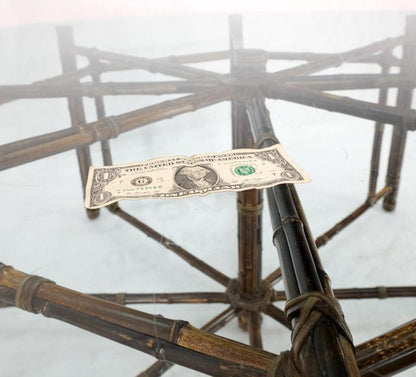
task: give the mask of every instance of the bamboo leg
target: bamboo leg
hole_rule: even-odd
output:
[[[251,346],[262,349],[263,347],[261,329],[261,316],[260,312],[250,311],[248,313],[248,323],[249,341]]]
[[[214,333],[219,330],[232,320],[237,314],[234,308],[229,307],[202,327],[201,326],[201,330],[209,332]],[[159,377],[174,364],[161,360],[159,360],[153,364],[148,368],[136,377]]]
[[[400,177],[403,161],[404,152],[406,141],[407,131],[406,127],[394,127],[393,132],[388,167],[386,178],[386,185],[391,186],[393,191],[384,198],[383,204],[383,208],[388,211],[392,211],[395,209],[398,192]],[[416,72],[414,65],[414,57],[416,53],[415,39],[416,37],[416,16],[407,16],[406,25],[405,40],[403,46],[401,69],[401,73],[408,75],[410,77],[414,77]],[[399,89],[397,96],[397,107],[405,113],[408,112],[412,105],[413,89]]]
[[[251,132],[247,132],[247,128],[243,126],[248,120],[243,105],[237,101],[232,100],[231,104],[232,136],[233,148],[238,148],[238,146],[244,143],[247,138],[252,140]],[[228,20],[229,24],[229,40],[231,56],[230,57],[230,71],[234,76],[236,72],[236,57],[237,51],[244,48],[242,25],[242,20],[240,15],[231,15]]]
[[[76,56],[72,53],[74,44],[72,28],[70,27],[58,27],[57,30],[58,42],[63,72],[64,74],[68,72],[76,71]],[[80,125],[85,124],[86,122],[83,105],[81,97],[68,97],[68,103],[72,127],[75,129],[79,129]],[[87,181],[89,167],[91,166],[91,160],[90,151],[88,146],[80,146],[76,150],[81,176],[82,192],[85,196],[85,189]],[[87,214],[90,219],[96,219],[99,215],[99,209],[87,209]],[[74,80],[74,82],[78,82],[78,80]]]
[[[104,164],[104,165],[108,166],[113,164],[110,146],[109,140],[101,140],[101,148]],[[94,98],[97,116],[97,120],[100,120],[106,117],[105,111],[104,100],[102,96],[95,96]],[[91,74],[93,84],[95,85],[101,83],[100,73],[97,71],[93,71],[92,76]],[[90,63],[93,67],[100,61],[96,58],[90,57]]]
[[[371,202],[376,195],[378,174],[380,161],[381,147],[384,130],[384,124],[376,121],[373,142],[371,161],[370,176],[369,181],[368,200]],[[379,92],[379,99],[378,103],[382,105],[387,105],[388,97],[388,88],[382,88]],[[388,73],[390,69],[390,66],[386,64],[382,64],[382,74]],[[384,55],[390,56],[392,52]]]
[[[268,190],[270,212],[274,229],[274,243],[277,247],[285,285],[285,290],[289,299],[286,309],[293,326],[292,337],[292,345],[293,361],[299,372],[312,377],[319,376],[358,377],[359,373],[354,356],[352,340],[337,303],[334,301],[327,277],[321,266],[313,240],[299,199],[293,185],[279,185]],[[245,101],[253,132],[260,148],[272,145],[277,142],[273,130],[264,101],[260,98],[250,98]],[[337,312],[336,316],[320,315],[313,311],[314,304],[321,301]]]
[[[237,101],[233,100],[231,103],[232,138],[232,144],[234,149],[243,144],[246,139],[252,139],[251,133],[247,133],[247,128],[243,125],[248,121],[245,113],[243,105]],[[243,49],[244,45],[242,23],[242,19],[241,15],[230,15],[228,19],[229,33],[230,57],[230,71],[232,75],[235,75],[236,67],[236,55],[237,51]],[[247,331],[248,329],[248,315],[246,310],[240,311],[238,319],[240,329]],[[241,253],[240,249],[241,245],[240,234],[240,215],[238,215],[238,235],[239,271],[238,275],[240,278],[240,271],[244,271],[244,267],[241,267]],[[237,207],[239,198],[237,193]]]
[[[262,223],[261,218],[262,202],[262,192],[259,190],[249,190],[237,194],[238,200],[237,205],[239,210],[238,214],[239,258],[239,287],[241,296],[247,298],[258,295],[261,284],[261,272],[262,254],[261,231]]]
[[[262,241],[261,236],[263,199],[261,190],[249,190],[237,193],[238,223],[238,239],[239,271],[238,275],[239,283],[239,294],[242,299],[249,299],[260,295],[262,255]],[[243,37],[241,17],[237,16],[230,16],[229,20],[231,59],[231,72],[234,77],[244,80],[247,76],[251,77],[260,75],[265,72],[264,61],[259,64],[258,60],[263,58],[260,51],[260,57],[255,54],[245,54],[243,48]],[[233,148],[253,148],[254,144],[249,122],[244,106],[240,103],[232,101],[232,122]],[[243,311],[240,317],[240,327],[245,328],[246,321],[249,334],[250,344],[255,347],[262,348],[261,329],[261,314],[253,311]]]

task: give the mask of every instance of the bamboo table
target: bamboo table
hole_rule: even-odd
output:
[[[273,229],[273,242],[279,255],[280,267],[262,278],[262,228],[263,190],[251,190],[237,193],[238,223],[238,278],[231,278],[188,251],[115,204],[108,206],[109,212],[130,224],[224,287],[222,292],[144,293],[102,293],[82,294],[35,275],[25,274],[0,262],[0,297],[4,307],[12,306],[58,319],[154,356],[159,360],[138,376],[159,376],[175,363],[212,376],[389,376],[416,364],[416,320],[409,322],[354,347],[350,332],[337,299],[403,297],[416,295],[416,287],[387,287],[332,289],[317,252],[319,248],[382,199],[385,211],[394,211],[396,204],[407,134],[416,129],[416,111],[411,109],[412,93],[415,85],[416,17],[408,17],[405,36],[388,39],[339,54],[283,53],[244,48],[241,17],[230,16],[230,50],[150,59],[78,46],[74,42],[71,27],[58,27],[58,42],[63,74],[29,85],[0,85],[0,103],[4,105],[20,98],[67,98],[72,126],[67,129],[21,140],[0,146],[0,169],[7,169],[70,150],[75,148],[84,188],[91,160],[90,145],[100,142],[105,165],[112,165],[112,159],[109,140],[136,128],[225,101],[231,101],[233,148],[263,148],[278,143],[265,103],[265,98],[279,99],[375,121],[375,129],[368,192],[364,203],[322,235],[314,239],[294,185],[281,185],[266,190]],[[184,320],[173,320],[130,309],[126,305],[140,303],[224,303],[228,307],[198,330]],[[106,114],[103,96],[116,95],[181,94],[187,95],[116,116]],[[278,355],[262,350],[261,313],[265,313],[291,331],[292,348]],[[182,81],[134,82],[103,82],[100,76],[106,72],[141,69],[176,77]],[[384,124],[394,125],[385,186],[378,192],[377,185]],[[353,74],[311,75],[323,70],[349,62],[380,65],[381,74]],[[250,346],[213,334],[237,316],[241,328],[248,331]],[[379,88],[379,104],[327,93],[328,91]],[[230,58],[230,74],[222,74],[186,64]],[[272,60],[304,60],[304,64],[276,72],[266,72],[266,62]],[[83,104],[84,96],[94,97],[97,121],[86,122]],[[396,106],[387,106],[387,95],[390,88],[398,88]],[[89,65],[77,68],[76,55],[87,57]],[[403,47],[403,57],[398,59],[392,52],[398,45]],[[283,278],[285,290],[280,292],[272,287]],[[93,220],[99,216],[99,210],[87,210],[88,217]],[[284,312],[276,305],[277,301],[287,301]],[[400,67],[400,73],[390,74],[391,67]],[[86,83],[80,80],[88,75],[93,81]]]

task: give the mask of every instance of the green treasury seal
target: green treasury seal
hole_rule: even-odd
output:
[[[234,170],[236,174],[241,176],[250,175],[254,173],[255,171],[254,167],[245,165],[241,166],[239,166],[234,169]]]

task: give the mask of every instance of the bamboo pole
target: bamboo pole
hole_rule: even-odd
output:
[[[295,356],[294,362],[300,373],[313,377],[317,376],[358,377],[359,373],[354,356],[352,341],[339,309],[335,309],[336,303],[330,304],[333,296],[326,276],[323,270],[299,199],[293,186],[285,184],[268,189],[269,206],[274,232],[273,240],[278,252],[287,296],[290,301],[286,307],[286,313],[292,322],[292,351]],[[277,143],[263,98],[249,98],[245,101],[252,129],[259,147],[267,147]],[[325,316],[309,323],[315,314],[309,306],[313,301],[312,297],[319,297],[331,307],[339,313],[332,317]]]
[[[394,125],[399,129],[407,129],[412,130],[416,129],[416,110],[411,110],[404,112],[395,107],[389,106],[385,106],[373,103],[316,91],[305,88],[301,88],[280,83],[273,86],[263,86],[263,92],[266,97],[285,100],[316,108],[319,108],[371,120]]]
[[[208,89],[213,89],[222,85],[222,80],[199,80],[175,81],[143,82],[122,82],[86,83],[73,84],[67,83],[71,77],[81,76],[82,75],[58,76],[56,81],[46,84],[6,85],[0,85],[0,105],[3,101],[10,101],[23,98],[56,98],[72,96],[82,96],[91,97],[107,95],[158,95],[182,93],[192,93]],[[407,88],[416,86],[411,78],[401,74],[341,74],[337,75],[326,75],[304,76],[282,79],[278,81],[289,85],[300,86],[314,90],[341,90],[387,88]],[[236,88],[256,86],[259,82],[247,80],[242,81],[229,79],[229,85]],[[101,63],[89,66],[84,75],[102,72]],[[269,73],[265,75],[265,80],[270,77]],[[65,77],[65,80],[59,79]]]
[[[240,15],[230,15],[228,19],[229,27],[229,41],[231,54],[230,55],[230,69],[231,75],[230,80],[239,81],[241,80],[235,77],[236,73],[236,57],[237,51],[242,50],[244,47],[242,24],[242,19]],[[231,104],[232,137],[233,148],[238,148],[248,137],[248,140],[252,139],[251,133],[243,125],[248,121],[247,116],[241,103],[232,99]]]
[[[282,274],[280,266],[279,268],[278,268],[270,273],[264,280],[270,284],[270,285],[274,285],[278,283],[278,282],[282,280]]]
[[[231,102],[231,113],[232,147],[235,149],[244,143],[245,140],[252,140],[251,134],[245,125],[248,121],[243,105],[239,101],[233,100]],[[242,22],[242,16],[235,14],[228,17],[229,40],[230,52],[230,81],[239,81],[235,79],[236,69],[236,53],[244,48],[244,44]],[[240,230],[241,224],[241,216],[239,213],[237,218],[238,226],[238,277],[241,285],[240,271],[244,271],[244,267],[241,267],[241,239],[242,235]],[[247,311],[244,310],[239,312],[239,327],[246,332],[248,329],[248,318]],[[237,209],[238,207],[239,196],[237,193]]]
[[[0,85],[0,102],[2,97],[18,99],[23,98],[56,98],[74,96],[79,96],[94,97],[108,95],[116,96],[119,95],[157,95],[189,93],[199,92],[203,90],[217,88],[219,85],[218,81],[212,80],[189,80],[185,81],[140,82],[107,82],[103,83],[95,82],[91,83],[65,84],[33,85]],[[100,72],[92,70],[94,75]]]
[[[376,193],[374,197],[368,199],[351,213],[339,222],[326,232],[320,236],[316,239],[315,243],[318,248],[324,245],[337,234],[348,226],[369,209],[375,205],[380,199],[384,197],[391,192],[391,187],[385,187],[377,193]]]
[[[389,74],[385,71],[381,74],[346,74],[324,75],[300,76],[285,78],[278,81],[288,85],[299,86],[303,88],[320,91],[345,90],[388,88],[408,88],[416,86],[414,80],[410,77],[403,74]],[[266,73],[265,80],[270,76]],[[384,104],[383,101],[379,101],[380,104]]]
[[[286,327],[286,328],[291,329],[292,327],[285,314],[282,310],[272,304],[269,304],[264,311],[264,313],[268,315]],[[285,299],[286,301],[286,295],[285,297],[284,301]]]
[[[383,204],[383,208],[388,211],[392,211],[395,209],[399,186],[401,172],[407,135],[407,131],[406,127],[399,128],[395,127],[393,131],[386,180],[386,185],[391,186],[392,190],[384,199]],[[403,45],[403,54],[400,68],[400,72],[411,77],[415,77],[416,71],[414,64],[414,58],[416,54],[416,15],[407,16],[406,21],[405,41]],[[413,92],[413,88],[403,88],[398,91],[396,107],[404,113],[409,112],[412,105]]]
[[[0,265],[0,296],[2,300],[10,304],[14,303],[18,306],[34,313],[38,313],[61,320],[155,356],[213,376],[222,376],[226,374],[232,376],[266,376],[266,372],[276,355],[196,329],[184,321],[177,321],[141,312],[113,303],[73,291],[32,275],[27,275],[1,263]]]
[[[130,60],[128,64],[116,63],[101,63],[93,67],[89,66],[43,80],[38,81],[26,86],[4,86],[0,92],[0,97],[5,97],[0,99],[0,105],[13,101],[20,98],[41,98],[60,97],[59,92],[57,93],[55,89],[50,87],[52,85],[66,83],[90,75],[93,71],[98,72],[105,72],[121,70],[137,69],[143,67],[143,61],[139,58],[139,64],[134,64]],[[191,54],[154,59],[153,60],[167,63],[168,65],[172,63],[176,64],[193,63],[224,59],[228,58],[230,53],[228,50]],[[69,91],[68,95],[84,95],[95,96],[95,90],[87,86],[84,90],[89,94],[79,94],[80,89],[69,86],[61,89]],[[112,95],[116,95],[119,90],[113,87],[106,87],[104,90]],[[97,55],[94,49],[85,48],[89,51],[87,56],[97,59]],[[218,78],[222,75],[199,70],[205,74],[209,74]],[[183,89],[179,86],[175,93],[185,93],[187,89]],[[175,89],[169,86],[166,94],[173,93]],[[143,82],[142,90],[151,92],[151,88],[145,87]],[[155,88],[156,93],[147,93],[150,94],[163,94]],[[128,92],[127,87],[120,90]],[[189,67],[183,67],[186,71],[188,68],[193,69]],[[35,87],[45,87],[44,89]],[[10,97],[6,95],[10,92]],[[75,90],[75,94],[70,94],[74,92]]]
[[[223,327],[233,319],[238,314],[234,308],[230,307],[224,311],[207,323],[201,328],[202,331],[206,331],[212,333],[214,333]],[[160,376],[171,367],[173,366],[173,364],[162,360],[159,360],[137,376],[138,377],[158,377]]]
[[[357,362],[359,366],[362,377],[383,376],[390,376],[400,372],[416,364],[416,320],[411,321],[388,332],[367,341],[361,344],[356,347]]]
[[[94,72],[98,72],[100,73],[124,70],[132,70],[137,69],[137,67],[120,64],[114,64],[101,62],[95,66],[88,66],[63,74],[36,81],[27,85],[12,85],[2,86],[2,94],[0,100],[0,105],[8,103],[21,98],[42,98],[43,87],[45,92],[45,97],[49,98],[60,97],[56,89],[61,85],[62,89],[68,91],[62,95],[85,95],[80,92],[79,86],[70,85],[70,81],[78,80],[84,77],[89,76]],[[89,89],[87,83],[87,87],[85,90],[93,96],[93,89]],[[109,92],[116,89],[111,87],[106,89]],[[6,96],[10,92],[10,97]]]
[[[248,324],[249,342],[251,346],[261,349],[263,349],[262,335],[261,328],[261,322],[262,320],[261,313],[256,311],[248,311]]]
[[[57,83],[37,85],[32,84],[24,85],[0,85],[0,98],[12,99],[31,98],[56,98],[74,96],[94,97],[108,95],[158,95],[200,92],[204,90],[218,88],[225,84],[220,80],[188,80],[182,81],[134,82],[118,82],[66,84]],[[283,79],[278,82],[290,85],[315,90],[322,90],[326,91],[335,90],[369,89],[380,88],[410,88],[416,86],[411,78],[401,74],[341,74],[335,75],[303,76]],[[227,84],[237,90],[258,86],[258,80],[241,80],[230,77]],[[91,70],[91,74],[99,74],[101,69]],[[264,74],[264,80],[270,78],[269,74]]]
[[[88,293],[88,295],[117,303],[121,305],[144,304],[159,304],[179,304],[183,303],[187,304],[218,303],[228,303],[230,302],[226,294],[214,292],[188,292],[184,293],[151,293],[147,294],[139,293]],[[379,299],[405,297],[416,297],[416,286],[399,286],[391,287],[379,286],[368,288],[345,288],[333,289],[334,294],[337,299]],[[263,311],[286,326],[290,326],[283,311],[276,307],[268,307]],[[271,301],[287,301],[285,292],[273,290]],[[0,308],[14,306],[0,301]]]
[[[108,140],[101,140],[101,148],[104,165],[109,166],[113,165],[113,162],[111,153],[110,144]],[[94,97],[97,119],[98,120],[104,119],[106,117],[104,101],[102,95],[98,95]],[[99,85],[101,82],[100,71],[93,71],[91,75],[93,85]],[[89,61],[92,66],[96,66],[100,61],[94,57],[90,57]]]
[[[239,287],[238,292],[242,299],[250,300],[260,294],[262,279],[262,218],[263,196],[262,190],[249,190],[237,193],[238,225],[238,279]],[[229,16],[229,25],[231,60],[231,75],[237,80],[242,80],[258,78],[264,73],[267,59],[263,51],[243,50],[244,47],[241,16]],[[232,104],[232,124],[233,148],[253,148],[254,144],[249,121],[243,105],[235,101]],[[240,327],[244,327],[247,321],[250,344],[255,347],[262,348],[261,323],[261,314],[254,311],[243,311],[240,315]]]
[[[132,55],[122,54],[92,48],[88,48],[79,46],[75,46],[73,51],[77,54],[88,56],[92,55],[100,59],[127,65],[133,65],[134,67],[144,69],[154,73],[159,73],[185,79],[217,79],[222,77],[222,74],[201,69],[182,65],[168,60],[160,59],[151,59],[133,56]]]
[[[71,27],[61,27],[63,26],[57,28],[58,45],[62,68],[63,73],[76,71],[77,67],[76,60],[76,56],[71,52],[74,45],[73,32]],[[77,97],[71,96],[67,98],[71,122],[71,127],[78,131],[80,130],[80,125],[85,124],[86,122],[82,97]],[[81,178],[82,192],[84,199],[85,197],[85,191],[88,175],[89,168],[92,164],[89,146],[85,145],[76,148],[76,151]],[[86,209],[87,214],[90,219],[96,218],[100,213],[99,209]],[[79,83],[78,79],[74,79],[73,83]]]
[[[148,59],[145,60],[160,62],[180,64],[186,64],[197,63],[220,60],[228,59],[230,56],[230,50],[217,50],[219,51],[202,52],[189,54],[177,55],[170,55],[165,57],[161,57]],[[91,48],[78,46],[75,46],[75,49],[79,54],[87,56],[98,55],[100,52],[105,53],[104,51],[101,51],[95,48]],[[134,55],[132,59],[136,58]],[[112,60],[110,57],[108,60]],[[136,68],[139,66],[135,66]]]
[[[389,38],[361,47],[337,54],[332,54],[302,65],[280,71],[273,73],[277,79],[281,76],[296,75],[306,75],[320,71],[343,64],[345,62],[358,59],[365,58],[375,53],[386,50],[389,50],[403,43],[403,36],[393,38]]]
[[[379,169],[381,150],[383,136],[385,124],[376,121],[375,126],[373,141],[372,151],[370,167],[369,185],[367,198],[371,202],[376,196],[377,184]],[[380,89],[378,103],[382,105],[387,105],[388,99],[388,87]],[[390,65],[383,63],[381,66],[382,74],[388,74],[390,70]],[[386,55],[391,56],[391,51],[386,53]]]
[[[228,286],[231,280],[231,279],[222,273],[196,257],[183,248],[181,247],[171,240],[165,237],[150,227],[140,221],[123,210],[115,203],[108,208],[114,214],[118,216],[140,230],[148,236],[164,246],[164,247],[173,252],[187,262],[192,266],[224,286]]]
[[[188,304],[193,303],[197,304],[204,303],[229,303],[229,300],[225,293],[209,292],[182,292],[180,293],[89,293],[88,295],[101,298],[109,301],[116,302],[121,305],[158,303],[167,304],[177,304],[181,303]]]
[[[325,53],[303,52],[282,52],[268,51],[268,59],[273,60],[273,59],[282,60],[295,60],[314,61],[319,60],[323,58],[327,58],[335,54]],[[377,53],[376,55],[370,55],[365,57],[352,59],[344,63],[368,63],[379,64],[386,58]],[[386,62],[386,63],[392,66],[400,66],[400,59],[393,56],[388,56]]]
[[[169,62],[173,62],[179,64],[183,64],[198,63],[212,61],[228,59],[230,58],[230,50],[218,50],[220,51],[203,52],[190,54],[178,55],[172,55],[165,57],[156,58],[153,60],[157,60]]]
[[[239,255],[239,288],[242,297],[247,298],[258,295],[262,281],[261,277],[262,245],[261,239],[263,194],[261,190],[248,190],[237,194],[238,217]],[[247,146],[239,146],[242,148]]]
[[[372,298],[383,299],[387,298],[408,297],[416,297],[416,287],[412,286],[404,286],[390,287],[378,286],[380,287],[364,288],[349,288],[335,289],[333,290],[334,294],[337,299],[368,299]],[[272,297],[272,301],[286,301],[286,295],[284,291],[273,291]]]
[[[196,94],[162,102],[158,104],[149,106],[138,110],[112,117],[106,118],[93,122],[84,125],[78,129],[63,130],[7,144],[0,146],[0,170],[2,170],[29,162],[79,147],[115,137],[120,133],[127,132],[145,125],[181,114],[199,109],[229,99],[231,95],[230,91],[225,89],[211,91],[201,94]]]
[[[65,83],[73,81],[89,75],[92,71],[93,67],[89,66],[79,69],[56,76],[51,77],[43,80],[36,81],[27,86],[32,87],[47,85],[53,85]],[[11,98],[0,98],[0,105],[13,101],[18,98],[13,98],[13,92]],[[5,93],[1,96],[5,96],[7,92],[7,85],[6,88]],[[12,89],[11,91],[15,90],[19,91],[19,89]],[[37,89],[33,90],[36,91]]]

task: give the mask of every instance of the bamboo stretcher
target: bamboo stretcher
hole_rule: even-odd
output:
[[[0,105],[23,98],[67,98],[72,127],[0,146],[0,171],[75,148],[84,187],[91,160],[89,145],[100,142],[105,165],[112,165],[110,140],[139,127],[225,101],[231,101],[233,148],[263,148],[278,143],[265,103],[266,98],[279,99],[375,121],[375,127],[368,192],[363,204],[315,240],[294,185],[284,184],[264,190],[250,190],[237,193],[238,223],[238,278],[231,278],[127,212],[118,204],[109,205],[108,211],[133,226],[224,287],[223,292],[119,293],[79,293],[35,275],[28,275],[0,262],[0,302],[2,307],[14,307],[60,320],[154,356],[158,361],[137,376],[157,377],[176,364],[213,376],[319,377],[390,376],[416,364],[416,319],[358,345],[354,345],[337,299],[354,299],[416,296],[416,286],[332,289],[317,250],[383,198],[384,210],[394,211],[397,199],[406,135],[416,129],[416,111],[411,109],[412,92],[415,87],[416,16],[408,17],[405,35],[385,40],[339,54],[272,52],[244,48],[241,17],[230,16],[230,50],[151,59],[126,55],[74,45],[71,27],[58,27],[58,42],[63,74],[33,84],[0,86]],[[226,303],[227,308],[198,330],[184,320],[177,321],[131,309],[125,306],[140,303]],[[113,95],[181,94],[185,96],[123,114],[107,116],[102,96]],[[265,313],[292,332],[292,348],[278,355],[263,350],[261,314]],[[264,194],[267,198],[273,229],[273,240],[281,266],[264,278],[262,274],[262,217]],[[108,71],[140,69],[172,76],[175,80],[159,82],[101,82],[101,74]],[[380,74],[308,75],[342,64],[353,62],[380,65]],[[385,187],[377,191],[381,145],[385,123],[394,126]],[[237,316],[241,328],[248,330],[250,346],[213,334]],[[378,104],[327,93],[332,90],[379,88]],[[230,74],[222,74],[184,65],[220,59],[230,59]],[[272,59],[306,61],[296,67],[270,73],[266,72],[266,62]],[[97,121],[86,123],[82,97],[94,97]],[[387,106],[387,91],[392,88],[398,88],[397,106]],[[90,64],[80,70],[76,65],[76,55],[86,56]],[[403,46],[403,58],[396,58],[391,51],[398,46]],[[274,285],[283,278],[285,291],[274,290]],[[97,218],[100,210],[87,210],[88,217]],[[286,301],[284,312],[274,304],[279,301]],[[400,73],[390,74],[390,67],[400,67]],[[82,77],[91,77],[91,83],[80,83]]]

